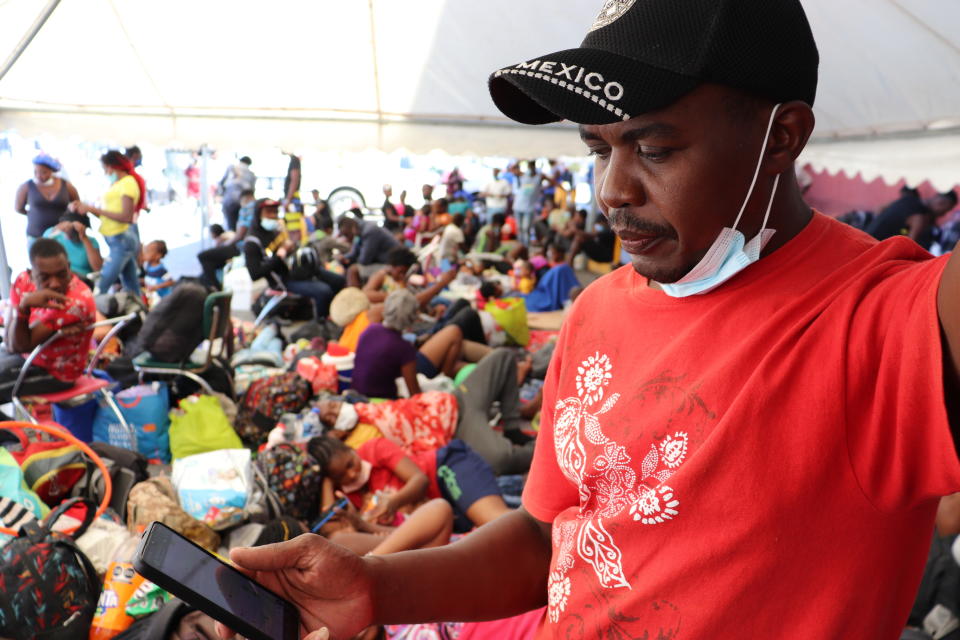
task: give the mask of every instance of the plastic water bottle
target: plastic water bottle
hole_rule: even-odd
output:
[[[313,437],[322,435],[324,428],[320,415],[320,409],[315,407],[302,419],[302,439],[307,440]]]
[[[282,425],[285,439],[289,442],[295,442],[299,440],[302,429],[301,419],[297,414],[289,413],[284,413],[278,422],[278,425]]]

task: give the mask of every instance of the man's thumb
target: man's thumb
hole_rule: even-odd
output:
[[[302,556],[302,550],[294,541],[272,544],[251,548],[235,548],[230,551],[230,559],[241,568],[253,571],[275,571],[295,567]]]
[[[330,636],[329,630],[326,628],[322,628],[318,630],[311,633],[303,639],[305,640],[329,640]]]

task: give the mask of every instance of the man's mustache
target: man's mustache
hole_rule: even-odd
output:
[[[606,215],[611,227],[615,231],[627,231],[639,234],[646,234],[671,238],[677,238],[677,233],[672,227],[651,222],[637,215],[631,214],[628,208],[617,208],[615,209],[610,209]]]

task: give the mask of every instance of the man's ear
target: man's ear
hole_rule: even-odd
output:
[[[766,169],[769,175],[781,174],[789,169],[805,147],[814,129],[815,123],[815,117],[812,108],[802,101],[791,101],[781,106],[774,122],[767,151],[767,158]]]

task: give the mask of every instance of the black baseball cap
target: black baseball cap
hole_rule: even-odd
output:
[[[812,106],[816,95],[819,54],[800,0],[607,0],[580,47],[548,54],[496,71],[489,79],[489,89],[494,103],[509,118],[525,124],[545,124],[566,119],[579,124],[607,124],[666,107],[705,82],[734,87],[777,102],[800,100]]]

